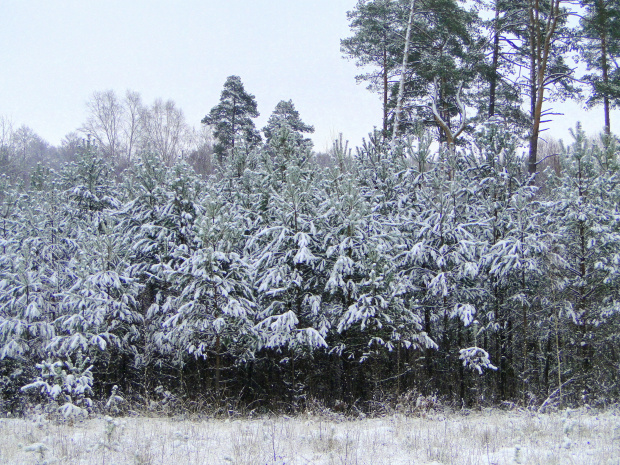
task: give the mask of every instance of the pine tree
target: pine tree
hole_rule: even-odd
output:
[[[398,136],[414,128],[419,120],[438,129],[438,138],[451,144],[466,127],[466,107],[471,104],[468,89],[480,71],[478,65],[483,60],[474,25],[475,15],[465,10],[452,0],[424,0],[389,2],[377,0],[372,2],[359,2],[355,11],[349,13],[354,36],[342,42],[343,51],[363,65],[371,64],[380,68],[380,72],[359,76],[370,81],[372,90],[377,87],[377,81],[381,78],[384,97],[384,133],[390,130]],[[392,87],[392,99],[388,98],[388,80],[398,75],[400,85]],[[388,118],[389,110],[395,106],[397,110]],[[391,123],[398,128],[388,128]]]
[[[608,345],[614,343],[619,321],[620,297],[618,293],[620,278],[620,234],[620,219],[618,215],[618,172],[599,164],[597,153],[600,149],[589,141],[578,125],[573,132],[574,142],[566,151],[566,164],[563,177],[557,180],[550,216],[551,225],[557,233],[554,245],[560,249],[563,260],[554,265],[554,284],[558,296],[555,305],[561,319],[561,335],[565,364],[562,374],[570,375],[576,382],[571,391],[585,402],[602,394],[600,390],[608,381],[606,367],[609,363],[617,363],[617,353]]]
[[[170,293],[174,295],[169,304],[170,312],[163,324],[167,338],[174,347],[195,357],[215,357],[215,386],[218,391],[221,385],[222,357],[227,354],[238,362],[247,361],[255,356],[257,334],[253,327],[254,301],[249,276],[248,265],[241,254],[243,241],[244,217],[238,206],[226,204],[214,188],[202,202],[203,212],[194,222],[195,240],[191,247],[180,248],[174,255],[180,262],[175,266],[164,266],[164,271],[171,286]]]
[[[91,217],[105,209],[119,206],[119,202],[112,195],[113,188],[112,171],[111,166],[99,154],[99,149],[88,139],[79,150],[77,161],[65,164],[61,172],[61,183],[69,191],[71,200],[76,203],[77,209],[83,216],[87,215]]]
[[[617,64],[617,60],[620,56],[620,3],[616,0],[583,0],[582,4],[586,7],[586,13],[581,22],[585,42],[582,46],[582,53],[590,71],[594,69],[595,73],[586,75],[585,78],[593,88],[588,102],[589,105],[603,104],[604,116],[604,130],[607,135],[611,133],[610,109],[620,104],[620,71]]]
[[[513,131],[524,132],[528,125],[527,116],[522,109],[522,97],[520,88],[514,81],[516,66],[510,57],[514,54],[513,50],[514,42],[511,34],[515,20],[520,14],[520,3],[507,0],[491,0],[477,2],[493,17],[485,20],[481,20],[482,34],[488,36],[483,43],[487,59],[480,63],[481,73],[480,78],[484,84],[480,94],[476,96],[478,113],[474,118],[479,121],[483,121],[487,118],[498,118],[505,123],[510,123]]]
[[[195,221],[205,210],[200,202],[204,185],[186,164],[177,164],[171,169],[166,168],[159,158],[153,155],[145,155],[143,159],[133,170],[135,185],[130,186],[134,197],[126,202],[118,213],[119,222],[116,227],[120,233],[126,253],[127,273],[141,284],[141,291],[136,297],[139,313],[143,319],[142,324],[138,325],[132,358],[137,380],[144,395],[149,396],[155,382],[152,371],[167,362],[174,370],[181,370],[188,355],[186,346],[180,351],[167,337],[167,329],[162,326],[176,311],[172,304],[179,291],[169,280],[170,272],[176,270],[196,247]]]
[[[220,103],[211,109],[208,115],[203,118],[201,122],[214,128],[213,134],[217,142],[215,149],[221,164],[225,156],[229,156],[234,152],[235,148],[245,144],[249,148],[255,146],[261,139],[252,119],[259,116],[255,96],[246,92],[239,76],[229,76],[226,81],[220,97]]]
[[[314,170],[306,147],[297,143],[299,139],[292,130],[287,129],[270,142],[271,152],[264,156],[265,184],[260,224],[246,245],[252,264],[253,279],[257,290],[257,328],[260,332],[261,348],[286,348],[294,358],[305,351],[325,346],[326,326],[321,327],[322,316],[320,312],[321,293],[320,276],[321,261],[317,254],[320,249],[320,236],[316,227],[317,200],[314,195]]]
[[[377,0],[373,1],[359,2],[353,10],[346,13],[354,36],[341,40],[341,51],[349,58],[356,60],[356,66],[365,67],[369,65],[380,68],[376,71],[372,71],[356,76],[358,82],[367,81],[369,90],[378,92],[382,95],[383,113],[383,136],[388,137],[389,105],[389,94],[390,80],[394,77],[400,52],[396,50],[400,42],[397,37],[399,14],[394,7],[394,2],[386,0]]]
[[[312,147],[311,139],[303,138],[303,133],[314,133],[314,127],[306,124],[301,120],[299,113],[295,108],[292,100],[285,101],[281,100],[276,106],[267,123],[263,130],[268,145],[272,140],[280,135],[282,131],[292,132],[295,136],[296,141],[298,145],[304,145],[309,151]]]
[[[545,102],[550,98],[553,90],[557,97],[564,98],[575,95],[575,90],[572,84],[573,69],[566,63],[566,52],[573,44],[575,34],[570,33],[567,24],[567,9],[571,3],[567,0],[544,0],[546,1],[522,2],[521,7],[523,21],[520,28],[522,66],[530,73],[524,74],[525,79],[524,86],[529,97],[530,119],[531,123],[529,137],[528,171],[530,175],[536,173],[538,164],[538,145],[541,127],[544,122],[544,117],[553,115],[553,111],[544,107]]]

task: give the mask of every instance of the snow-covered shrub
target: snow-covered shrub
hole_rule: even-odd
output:
[[[399,395],[396,400],[395,412],[406,415],[409,415],[425,417],[429,412],[436,411],[440,411],[443,407],[436,394],[430,395],[424,395],[416,390],[410,390]]]
[[[497,368],[491,363],[488,352],[483,349],[476,347],[469,347],[471,348],[461,349],[459,359],[463,361],[464,366],[476,371],[480,374],[482,374],[484,369],[497,370]]]
[[[181,400],[170,391],[159,385],[154,390],[154,396],[149,400],[148,407],[149,411],[164,415],[173,413],[181,410]]]
[[[103,438],[99,440],[95,446],[95,450],[104,448],[116,451],[120,449],[120,444],[118,440],[119,436],[125,425],[122,421],[113,418],[109,416],[105,416],[105,421],[103,434]]]
[[[110,414],[117,415],[121,413],[121,409],[126,400],[118,394],[118,386],[114,385],[112,388],[111,394],[106,403],[105,408]]]
[[[93,405],[91,398],[93,380],[92,365],[89,365],[90,359],[79,353],[74,364],[70,359],[63,361],[43,361],[35,366],[41,373],[33,382],[22,387],[22,391],[37,390],[42,396],[41,407],[45,413],[67,420],[73,420],[88,417]]]
[[[42,443],[34,443],[24,447],[24,452],[29,452],[35,454],[36,458],[35,465],[51,465],[58,462],[56,458],[46,458],[46,455],[48,455],[49,447]]]

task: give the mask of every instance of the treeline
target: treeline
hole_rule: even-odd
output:
[[[618,401],[620,229],[617,139],[611,134],[610,109],[619,102],[620,5],[617,0],[475,2],[484,14],[451,0],[361,0],[349,14],[352,36],[341,42],[343,53],[370,71],[358,77],[383,97],[383,125],[353,154],[340,139],[329,154],[315,154],[307,135],[315,129],[302,121],[291,100],[279,102],[262,132],[253,125],[259,107],[238,76],[228,76],[218,104],[205,115],[201,132],[189,127],[173,101],[143,104],[138,93],[128,91],[123,99],[111,91],[94,93],[88,103],[89,119],[59,147],[51,147],[26,126],[14,130],[6,119],[0,119],[0,382],[3,410],[19,412],[32,402],[49,402],[68,414],[93,409],[90,399],[124,398],[134,404],[183,401],[260,409],[300,410],[315,401],[361,411],[402,396],[436,396],[465,405],[517,402],[522,405],[603,405]],[[587,89],[591,105],[602,103],[605,115],[604,136],[591,141],[576,127],[573,144],[542,154],[538,139],[552,99],[576,98]],[[587,64],[589,73],[576,79],[573,58]],[[530,145],[525,157],[517,152],[523,139]]]
[[[58,171],[67,163],[73,163],[78,161],[84,140],[90,139],[92,144],[97,146],[98,154],[109,162],[115,177],[131,165],[136,157],[147,151],[159,154],[161,162],[169,166],[182,158],[197,172],[202,174],[213,173],[212,155],[213,145],[210,127],[195,128],[186,121],[183,112],[173,100],[157,99],[150,104],[144,102],[138,92],[127,90],[122,97],[112,90],[94,92],[86,102],[87,118],[79,127],[65,135],[58,146],[52,145],[27,125],[17,125],[8,117],[0,115],[0,174],[6,174],[14,180],[20,179],[24,186],[30,185],[32,171],[52,168]]]
[[[618,149],[612,137],[590,142],[577,127],[575,141],[556,156],[556,169],[542,172],[534,183],[510,130],[495,122],[479,124],[469,146],[455,150],[435,149],[430,136],[404,138],[395,145],[376,134],[352,157],[341,142],[320,165],[297,130],[281,123],[266,143],[224,158],[216,175],[204,179],[183,161],[167,167],[157,155],[142,153],[115,180],[110,164],[93,144],[83,143],[75,160],[56,170],[35,170],[28,190],[5,174],[0,180],[0,377],[3,410],[19,412],[41,387],[44,395],[70,390],[67,399],[83,397],[91,384],[93,398],[106,400],[116,385],[125,400],[145,404],[159,396],[214,403],[230,399],[250,408],[302,409],[315,400],[364,410],[403,393],[414,392],[473,405],[511,401],[526,405],[602,405],[618,401],[620,240]]]

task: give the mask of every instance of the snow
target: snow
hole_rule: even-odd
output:
[[[249,419],[207,419],[197,420],[139,417],[90,419],[73,425],[9,418],[0,420],[0,462],[18,465],[39,462],[70,464],[170,464],[319,465],[387,464],[394,465],[432,465],[573,464],[620,465],[620,412],[613,410],[598,412],[584,410],[545,414],[528,411],[507,411],[490,410],[437,413],[430,412],[424,417],[409,417],[398,415],[371,419],[347,420],[336,415],[327,416],[303,415],[292,418],[284,416]]]

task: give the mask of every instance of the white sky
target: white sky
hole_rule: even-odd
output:
[[[112,89],[122,96],[126,89],[138,91],[146,104],[157,98],[172,99],[184,112],[189,124],[198,127],[202,118],[216,104],[227,76],[239,74],[247,91],[255,95],[261,115],[256,126],[262,129],[278,101],[292,99],[303,120],[317,129],[313,137],[316,150],[325,150],[341,131],[355,146],[376,126],[381,126],[381,99],[355,83],[354,76],[361,71],[352,62],[342,58],[339,40],[350,35],[346,13],[355,7],[355,0],[0,0],[0,115],[10,118],[16,126],[26,124],[51,143],[58,144],[65,134],[78,128],[86,119],[86,102],[94,91]],[[566,138],[570,128],[580,119],[588,132],[597,132],[603,125],[602,109],[583,112],[579,104],[559,106],[568,114],[553,125],[555,138]],[[612,118],[612,130],[618,133],[620,116],[615,112]]]

